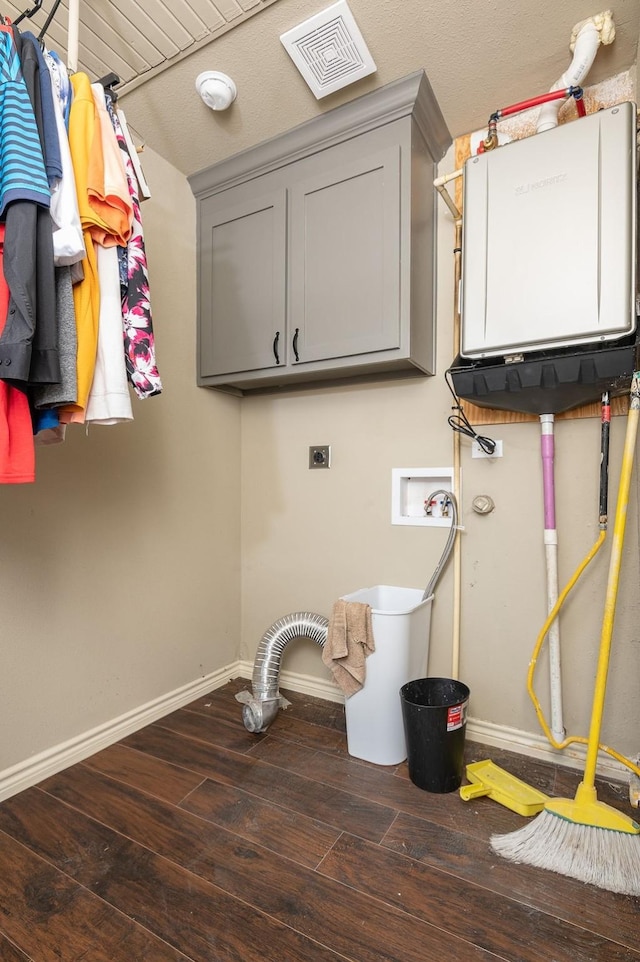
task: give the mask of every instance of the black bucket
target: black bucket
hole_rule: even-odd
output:
[[[400,690],[409,772],[412,782],[420,788],[433,793],[445,793],[454,791],[460,787],[463,773],[466,718],[470,691],[467,686],[456,680],[445,678],[424,678],[408,682]]]

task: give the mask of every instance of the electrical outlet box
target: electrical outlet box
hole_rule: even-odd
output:
[[[480,445],[478,441],[475,438],[472,442],[472,458],[486,458],[490,459],[501,458],[503,457],[503,443],[500,439],[495,441],[495,448],[492,454],[487,453]]]
[[[331,456],[331,447],[328,445],[315,445],[309,447],[309,469],[326,469],[330,468]]]

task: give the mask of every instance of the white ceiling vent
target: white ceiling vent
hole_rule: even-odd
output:
[[[376,66],[346,1],[339,1],[280,36],[281,41],[315,96],[319,99],[376,71]]]

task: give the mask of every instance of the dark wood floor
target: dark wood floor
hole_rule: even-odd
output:
[[[239,679],[92,757],[0,804],[0,961],[5,962],[179,962],[241,962],[336,962],[341,959],[362,962],[490,962],[640,962],[640,900],[612,894],[541,870],[507,863],[493,855],[487,842],[491,832],[515,830],[525,820],[487,798],[464,804],[456,793],[438,796],[418,789],[409,780],[405,764],[391,770],[349,758],[341,706],[287,692],[292,704],[263,736],[246,733],[234,693],[249,686]],[[487,757],[550,794],[573,795],[578,779],[574,772],[467,742],[468,762]],[[602,786],[598,797],[629,811],[626,786]]]

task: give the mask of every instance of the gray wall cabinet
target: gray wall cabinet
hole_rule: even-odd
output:
[[[198,210],[198,384],[242,393],[366,378],[434,374],[434,313],[435,167],[452,142],[423,71],[379,89],[189,178]]]

